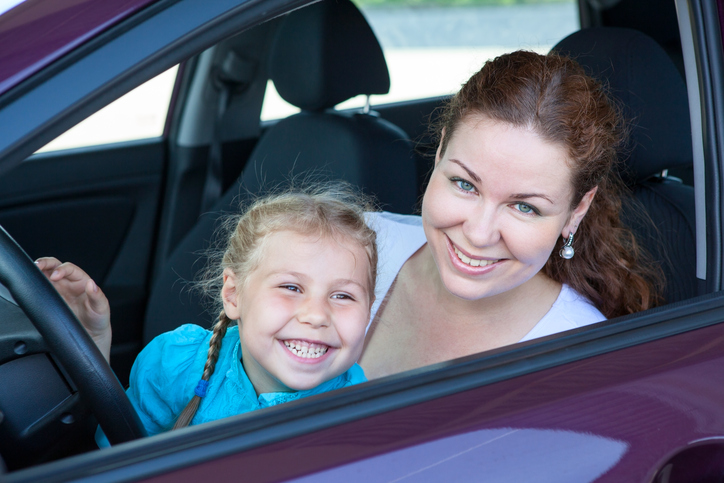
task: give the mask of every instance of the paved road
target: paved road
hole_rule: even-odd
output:
[[[578,28],[578,10],[575,2],[545,4],[481,7],[377,7],[364,9],[364,13],[374,30],[384,48],[465,47],[498,46],[521,46],[552,45],[562,38],[561,32],[570,33]]]

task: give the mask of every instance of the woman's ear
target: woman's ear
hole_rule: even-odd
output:
[[[222,300],[225,314],[229,319],[234,320],[240,319],[239,302],[239,295],[240,287],[239,282],[234,272],[230,268],[225,268],[223,274],[223,286],[221,292]]]
[[[575,234],[582,220],[589,209],[597,191],[598,187],[595,187],[585,194],[578,205],[571,214],[569,221],[563,229],[561,236],[566,240],[571,233]]]
[[[435,159],[435,166],[437,166],[441,158],[441,151],[445,136],[445,127],[443,127],[441,132],[440,141],[440,142],[437,149]]]

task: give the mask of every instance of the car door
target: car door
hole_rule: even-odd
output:
[[[690,48],[685,54],[697,74],[688,79],[691,92],[699,92],[692,116],[708,121],[694,128],[697,169],[706,173],[706,192],[697,184],[705,250],[698,253],[704,263],[708,295],[586,328],[393,376],[355,387],[212,423],[9,474],[8,481],[103,479],[107,481],[180,481],[205,479],[258,481],[303,480],[461,481],[483,479],[494,481],[675,481],[681,475],[706,478],[721,473],[721,442],[724,437],[724,404],[722,364],[724,360],[724,297],[721,292],[721,224],[719,202],[721,179],[721,104],[722,39],[715,1],[691,0],[676,4],[690,14],[681,23],[693,29],[682,35]],[[259,12],[244,19],[251,22],[267,16]],[[173,6],[187,7],[194,2],[180,1]]]
[[[111,302],[115,321],[112,360],[120,379],[127,380],[127,373],[120,373],[119,368],[128,366],[140,349],[140,324],[143,319],[148,275],[157,221],[158,208],[166,156],[165,140],[159,137],[113,145],[102,145],[34,155],[0,178],[0,223],[33,259],[43,256],[54,256],[63,261],[71,261],[84,268],[103,289]]]

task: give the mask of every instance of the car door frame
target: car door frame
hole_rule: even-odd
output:
[[[209,462],[223,464],[224,457],[243,454],[253,449],[278,444],[294,444],[294,439],[313,432],[349,424],[362,419],[484,387],[494,388],[496,384],[581,361],[659,342],[676,343],[676,337],[702,330],[714,330],[721,335],[724,316],[724,294],[710,293],[695,299],[602,323],[595,326],[544,339],[489,352],[482,358],[477,355],[394,376],[337,392],[209,424],[159,436],[151,440],[135,441],[106,451],[87,454],[8,475],[8,482],[25,481],[46,477],[62,480],[102,477],[108,481],[125,481],[167,474],[171,477],[184,476],[172,473]],[[715,127],[724,120],[720,74],[722,67],[719,16],[710,17],[716,10],[715,1],[690,0],[687,4],[696,34],[693,39],[704,109],[701,114],[709,121],[702,133],[706,174],[706,207],[715,207],[706,211],[707,241],[707,259],[718,266],[706,273],[708,291],[721,290],[721,266],[720,245],[722,220],[720,207],[722,146],[721,137],[724,131]],[[133,83],[129,79],[144,79],[152,69],[142,62],[135,75],[123,75],[112,84],[129,88]],[[227,22],[250,25],[257,19],[270,14],[262,9],[262,13],[246,11],[240,18],[226,18]],[[0,148],[11,154],[22,152],[27,143],[5,147],[0,137]],[[100,103],[101,94],[83,97],[84,106]],[[210,35],[193,45],[208,46],[212,41]],[[279,12],[291,6],[291,2],[278,2]],[[712,358],[716,357],[718,346],[706,349]],[[653,370],[666,371],[666,363],[659,363]],[[178,62],[182,56],[169,53],[168,57]],[[423,439],[404,444],[419,444]],[[690,347],[691,353],[696,353],[697,347]]]

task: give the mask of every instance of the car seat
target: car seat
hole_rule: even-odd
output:
[[[629,130],[628,147],[622,151],[622,177],[633,193],[634,203],[624,201],[623,220],[634,232],[638,240],[661,266],[666,277],[665,302],[674,302],[697,295],[694,190],[676,178],[666,176],[666,170],[677,168],[691,168],[693,162],[691,132],[686,86],[674,63],[654,40],[639,31],[624,28],[596,27],[575,32],[558,43],[553,50],[576,59],[593,76],[607,85],[612,95],[620,102]],[[642,206],[647,213],[640,213]]]
[[[382,49],[362,14],[349,0],[326,0],[290,13],[280,24],[270,52],[270,76],[281,97],[301,109],[300,113],[282,120],[268,128],[255,147],[238,180],[196,224],[180,242],[153,282],[146,314],[143,338],[144,345],[157,335],[186,323],[195,323],[207,327],[215,321],[213,314],[206,313],[200,297],[188,288],[187,281],[191,281],[207,261],[199,253],[209,245],[221,212],[238,212],[240,200],[284,183],[294,176],[303,176],[311,170],[330,179],[343,179],[376,196],[383,208],[402,213],[411,213],[417,202],[417,178],[414,146],[402,129],[382,119],[370,108],[352,112],[334,112],[334,106],[357,95],[383,94],[389,90],[390,80]]]

